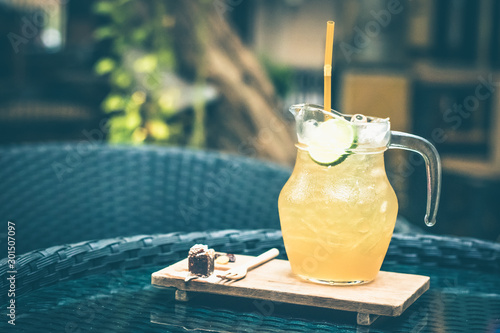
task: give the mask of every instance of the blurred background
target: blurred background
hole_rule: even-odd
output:
[[[293,166],[295,155],[295,134],[293,120],[286,110],[291,104],[305,102],[323,104],[323,61],[327,20],[336,20],[332,92],[332,106],[339,111],[391,118],[392,128],[424,136],[436,146],[443,160],[443,184],[437,225],[427,232],[500,240],[500,0],[214,0],[0,0],[0,145],[62,141],[106,142],[139,145],[176,145],[229,152]],[[422,229],[426,199],[425,169],[420,156],[400,151],[390,151],[385,154],[389,178],[398,196],[401,215]]]

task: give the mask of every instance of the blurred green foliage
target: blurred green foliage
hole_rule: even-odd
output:
[[[261,55],[260,59],[263,66],[274,86],[278,95],[283,98],[291,91],[292,87],[294,72],[291,67],[274,62],[267,57]]]
[[[111,91],[102,103],[103,111],[110,114],[110,130],[108,138],[110,142],[131,143],[139,144],[144,142],[175,143],[185,141],[182,124],[174,117],[176,113],[175,106],[181,94],[179,88],[165,83],[165,75],[175,71],[175,55],[173,49],[172,28],[175,21],[168,13],[166,1],[158,0],[101,0],[96,3],[93,9],[96,14],[108,17],[107,23],[95,30],[94,36],[98,40],[108,40],[111,44],[111,53],[106,57],[100,59],[95,65],[96,74],[108,76],[111,87]]]
[[[205,143],[205,103],[202,98],[186,102],[193,108],[192,116],[181,115],[176,108],[181,98],[191,98],[182,92],[178,85],[166,82],[176,71],[176,55],[173,48],[173,29],[176,19],[168,13],[168,1],[162,0],[101,0],[96,2],[93,8],[94,13],[107,18],[105,23],[94,31],[95,40],[110,42],[110,53],[97,61],[94,67],[96,74],[108,77],[111,90],[102,103],[102,110],[110,115],[108,141],[115,143],[155,143],[186,144],[201,148]],[[278,94],[283,97],[291,88],[293,72],[290,68],[275,63],[263,57],[262,62],[274,85]],[[195,82],[198,88],[205,83],[204,67],[200,66]],[[199,39],[208,32],[201,25],[193,27]],[[199,3],[201,7],[214,5],[208,0],[204,0]]]

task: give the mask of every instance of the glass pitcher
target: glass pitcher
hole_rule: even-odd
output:
[[[320,283],[350,285],[364,283],[374,280],[379,270],[387,251],[395,224],[398,210],[397,198],[386,176],[383,153],[387,149],[397,148],[418,152],[425,159],[427,174],[427,211],[424,222],[429,226],[434,225],[439,201],[441,178],[440,158],[434,146],[428,141],[418,136],[390,130],[390,120],[373,117],[343,115],[335,111],[327,112],[320,106],[308,104],[293,105],[290,110],[295,117],[298,138],[296,163],[292,174],[280,193],[278,205],[282,232],[286,250],[293,273],[305,279]]]

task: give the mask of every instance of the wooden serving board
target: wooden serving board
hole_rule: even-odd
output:
[[[366,284],[350,286],[333,286],[314,283],[301,279],[293,275],[288,261],[274,259],[248,272],[247,276],[242,280],[227,282],[222,282],[215,276],[218,272],[244,263],[254,257],[241,255],[236,255],[236,262],[217,266],[215,274],[206,279],[195,279],[186,283],[184,279],[188,274],[187,258],[152,274],[152,284],[159,287],[176,287],[176,301],[188,301],[193,294],[198,292],[234,296],[310,306],[357,312],[357,322],[361,325],[369,325],[380,316],[399,316],[419,297],[428,290],[430,278],[425,276],[388,272],[381,271],[375,280]]]

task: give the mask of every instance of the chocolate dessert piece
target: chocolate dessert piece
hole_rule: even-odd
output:
[[[215,259],[217,259],[222,256],[227,256],[229,258],[229,262],[235,262],[236,260],[235,256],[234,254],[224,253],[216,252],[215,255]]]
[[[207,245],[197,244],[190,249],[188,257],[188,268],[190,273],[197,276],[202,277],[208,277],[213,273],[214,269],[214,263],[215,251],[212,249],[208,249]]]

